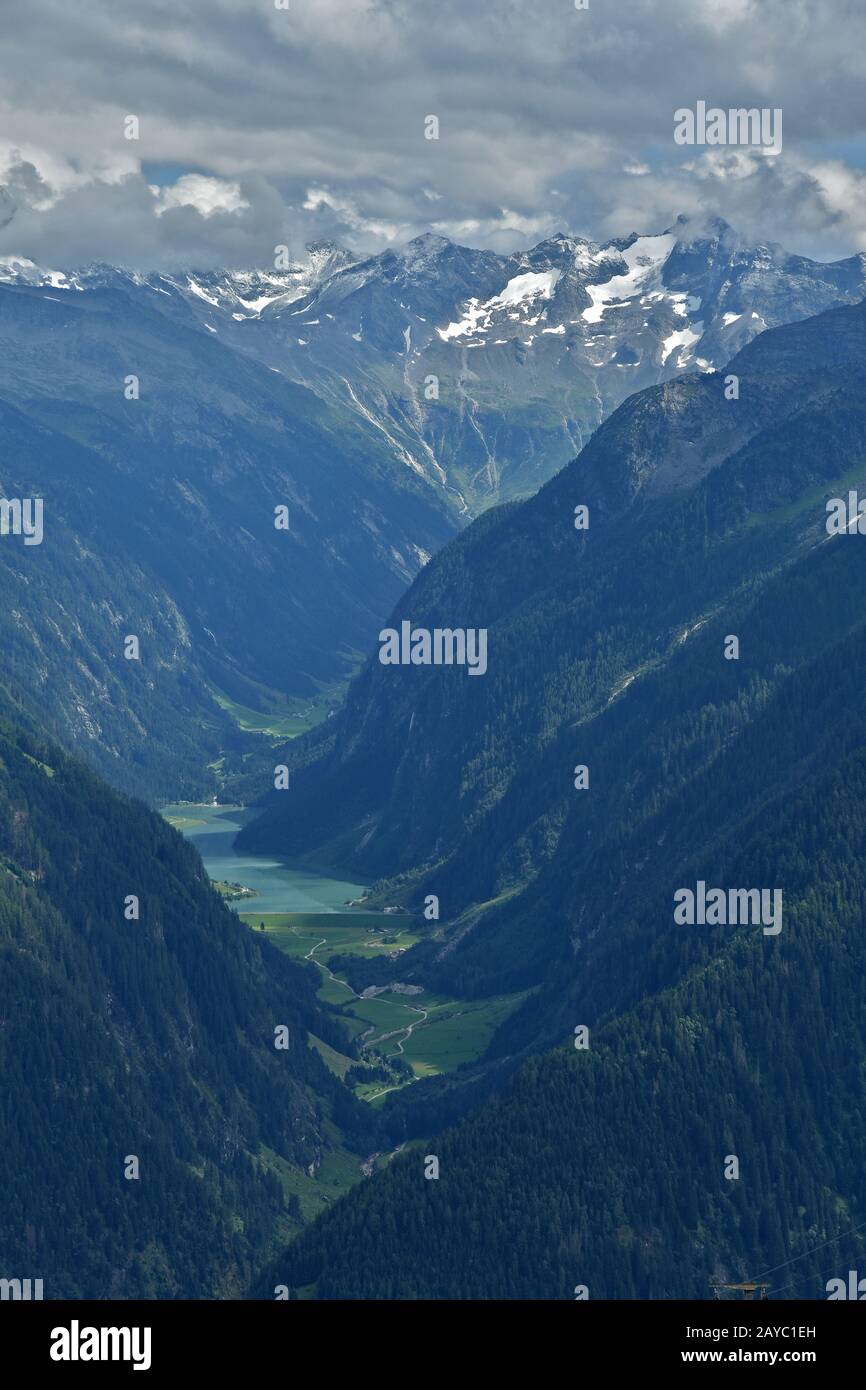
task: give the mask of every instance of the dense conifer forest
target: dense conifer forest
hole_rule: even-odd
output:
[[[308,1044],[308,1032],[346,1048],[345,1032],[316,1004],[314,968],[295,965],[244,927],[210,887],[196,851],[144,804],[110,791],[98,778],[37,733],[3,719],[0,738],[0,1040],[3,1215],[0,1221],[0,1267],[45,1279],[45,1297],[233,1297],[242,1292],[274,1243],[297,1228],[297,1200],[284,1190],[279,1173],[315,1166],[335,1143],[365,1147],[371,1122]],[[275,1048],[275,1027],[287,1027],[286,1048]],[[126,917],[130,894],[138,898],[138,920]],[[130,1157],[138,1159],[138,1177],[130,1177]]]

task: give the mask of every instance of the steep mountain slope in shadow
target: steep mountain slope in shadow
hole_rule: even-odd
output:
[[[301,1223],[298,1194],[321,1164],[348,1145],[370,1152],[369,1114],[356,1105],[309,1044],[310,1033],[344,1051],[352,1045],[315,996],[318,981],[312,968],[296,966],[240,923],[210,887],[197,853],[166,822],[136,801],[118,795],[33,729],[5,721],[0,722],[0,1061],[4,1080],[0,1102],[3,1202],[0,1261],[5,1276],[42,1278],[45,1298],[236,1297],[271,1249]],[[285,1026],[285,1046],[276,1047],[276,1030]]]

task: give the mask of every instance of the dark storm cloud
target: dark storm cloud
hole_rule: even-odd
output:
[[[863,134],[866,9],[856,0],[596,0],[583,12],[569,0],[294,0],[283,11],[270,0],[122,0],[107,7],[102,0],[29,0],[6,28],[0,96],[0,156],[9,172],[1,179],[17,211],[0,231],[0,254],[20,253],[58,265],[103,258],[131,264],[242,264],[269,261],[275,244],[331,235],[366,250],[432,228],[471,244],[512,248],[562,227],[595,236],[658,228],[680,212],[718,212],[751,233],[815,254],[844,254],[866,242],[866,196],[861,175],[835,151],[858,146]],[[674,109],[702,99],[719,106],[780,106],[784,113],[784,151],[776,158],[676,147],[672,139]],[[185,182],[173,193],[148,185],[141,164],[181,166],[222,182]],[[139,116],[140,140],[124,140],[124,116]],[[424,140],[424,118],[439,117],[440,140]]]

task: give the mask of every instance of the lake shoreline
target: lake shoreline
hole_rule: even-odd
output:
[[[244,895],[226,901],[231,910],[238,911],[240,906],[262,916],[296,912],[350,915],[367,910],[359,900],[368,890],[369,884],[345,877],[342,871],[333,867],[304,864],[265,854],[235,853],[234,846],[237,834],[255,813],[253,808],[230,803],[174,802],[160,807],[160,814],[199,850],[209,877],[213,882],[241,883],[256,895]]]

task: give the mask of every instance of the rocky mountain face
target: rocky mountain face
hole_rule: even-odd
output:
[[[733,413],[715,390],[713,372],[767,328],[860,298],[865,288],[862,257],[824,266],[770,246],[748,247],[722,222],[698,229],[682,221],[668,232],[600,245],[560,235],[512,257],[468,249],[431,235],[365,260],[331,244],[311,247],[300,261],[279,269],[158,275],[101,266],[55,272],[11,256],[0,263],[0,423],[5,439],[0,488],[7,498],[44,497],[45,537],[38,547],[8,538],[0,548],[0,631],[15,691],[43,702],[54,736],[89,756],[115,784],[170,798],[212,790],[205,769],[224,750],[231,723],[213,701],[213,689],[252,708],[284,694],[312,700],[352,671],[404,587],[456,530],[492,503],[532,493],[578,453],[609,413],[642,387],[689,379],[666,397],[672,419],[698,408],[703,432],[718,411],[706,463],[741,435],[749,411],[770,410],[774,389]],[[623,460],[612,454],[596,486],[616,488]],[[141,639],[142,661],[125,661],[121,643],[129,633]],[[671,437],[666,469],[692,467]],[[635,421],[635,448],[659,452],[661,437],[648,441]],[[277,507],[284,507],[286,530],[274,528]]]
[[[212,327],[311,390],[345,400],[364,417],[376,422],[395,453],[436,484],[443,485],[462,515],[535,490],[579,452],[594,430],[628,395],[681,374],[717,370],[761,331],[857,300],[866,293],[866,268],[860,255],[828,266],[788,254],[778,245],[745,246],[730,227],[719,221],[697,230],[682,219],[669,231],[601,244],[558,235],[525,253],[503,256],[468,250],[432,235],[367,260],[352,261],[335,248],[314,248],[307,265],[278,276],[228,282],[221,276],[176,279],[177,291],[197,300],[196,308]]]
[[[214,701],[213,690],[257,708],[270,691],[308,701],[349,673],[389,607],[429,556],[455,529],[447,505],[422,478],[392,459],[376,431],[340,402],[328,403],[209,334],[177,295],[170,314],[154,308],[169,297],[110,277],[111,283],[0,285],[0,497],[42,500],[43,534],[31,544],[13,529],[0,540],[0,630],[6,679],[64,745],[84,753],[116,786],[166,798],[201,794],[230,722]],[[138,640],[138,656],[128,660],[126,638]]]
[[[129,274],[107,266],[53,273],[11,257],[0,266],[0,280],[66,292],[118,285],[167,317],[195,325],[325,399],[345,406],[394,461],[431,485],[464,520],[493,502],[530,494],[576,455],[599,425],[628,395],[681,374],[716,370],[763,330],[857,301],[866,293],[866,264],[862,255],[827,265],[787,253],[778,244],[746,246],[730,226],[718,219],[700,227],[681,217],[670,230],[601,243],[562,234],[511,256],[467,249],[430,233],[405,246],[363,259],[333,244],[317,244],[284,269],[151,275]]]

